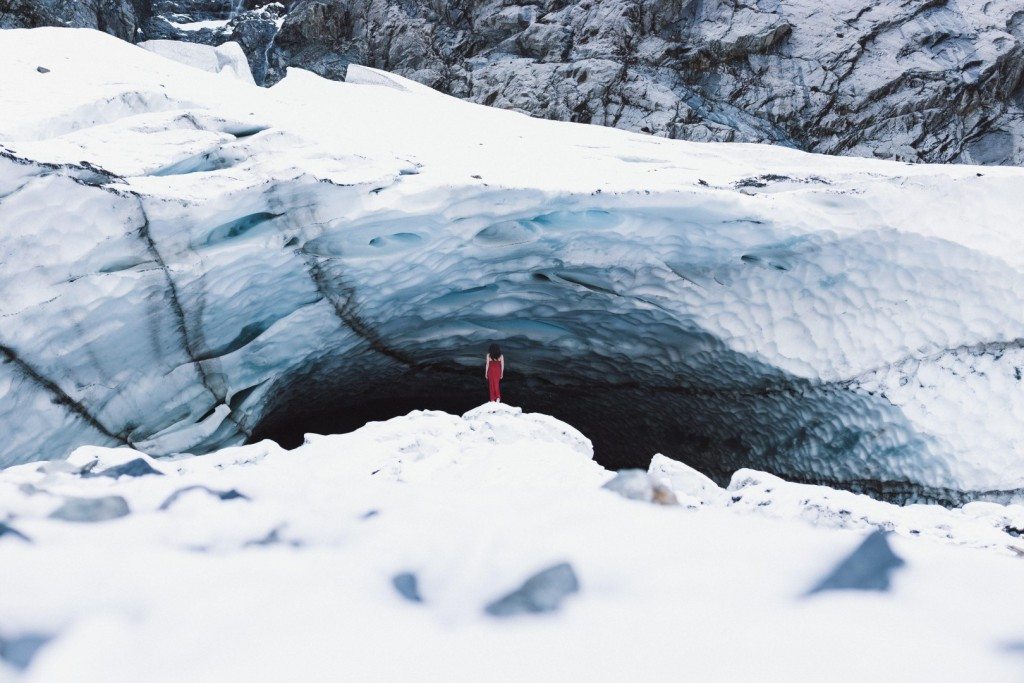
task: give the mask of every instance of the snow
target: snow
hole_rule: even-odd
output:
[[[170,40],[149,40],[137,44],[142,48],[169,59],[212,73],[219,73],[236,78],[249,85],[255,84],[245,53],[237,42],[229,41],[215,47],[201,44]]]
[[[191,31],[209,30],[218,31],[226,28],[231,20],[215,19],[190,22],[182,22],[184,23],[171,22],[175,28],[185,31]]]
[[[864,680],[909,671],[922,680],[1014,679],[1024,662],[1009,646],[1024,637],[1024,575],[1007,546],[1024,547],[1019,539],[996,531],[968,513],[929,507],[932,522],[947,524],[949,537],[909,532],[919,507],[899,508],[848,493],[841,497],[854,516],[873,517],[872,526],[843,527],[821,517],[813,490],[747,471],[730,493],[777,503],[771,508],[723,500],[696,507],[635,502],[601,487],[614,475],[592,462],[589,441],[566,423],[499,404],[487,404],[460,417],[438,412],[416,412],[343,435],[309,436],[305,445],[290,452],[266,442],[195,457],[161,461],[127,449],[81,447],[64,463],[25,464],[0,471],[0,494],[8,524],[32,540],[0,537],[6,572],[0,600],[0,639],[35,634],[49,638],[25,671],[0,669],[11,680],[367,680],[544,680],[572,675],[592,680],[650,677]],[[887,541],[905,565],[890,572],[890,591],[810,591],[873,530],[888,525],[896,530]],[[484,609],[541,570],[568,561],[580,584],[553,613],[496,618]],[[89,524],[49,518],[66,497],[122,496],[132,511],[124,517]],[[140,458],[162,476],[89,476]],[[415,574],[421,604],[406,600],[391,581],[402,574]],[[224,500],[196,487],[167,502],[178,490],[201,486],[242,495]],[[812,499],[802,514],[795,502],[801,490]],[[1003,513],[1024,518],[1024,506],[1007,506]]]
[[[13,436],[0,445],[0,465],[64,456],[78,445],[127,445],[160,456],[243,444],[277,403],[351,394],[395,384],[405,373],[446,363],[476,372],[480,350],[496,336],[519,344],[522,371],[555,387],[596,383],[648,387],[655,393],[629,403],[639,415],[656,415],[656,425],[697,429],[712,444],[744,443],[742,458],[726,447],[708,456],[719,477],[747,465],[804,481],[908,481],[908,487],[1011,499],[1024,485],[1024,392],[1019,391],[1024,321],[1018,293],[1024,289],[1024,219],[1017,202],[1022,169],[918,165],[812,155],[772,146],[674,142],[597,127],[543,121],[458,101],[391,74],[355,68],[353,83],[331,82],[295,68],[271,90],[197,69],[90,30],[42,29],[0,33],[0,146],[0,341],[0,428]],[[678,388],[670,402],[651,397]],[[583,403],[581,416],[602,407]]]

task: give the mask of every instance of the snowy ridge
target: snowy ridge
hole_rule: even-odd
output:
[[[793,479],[874,489],[901,483],[896,499],[1011,499],[1024,485],[1024,446],[1016,428],[1024,417],[1024,321],[1017,292],[1024,291],[1024,224],[1015,200],[1024,172],[1010,168],[916,166],[810,155],[776,147],[669,142],[595,127],[546,122],[453,100],[392,75],[379,76],[406,89],[330,82],[298,69],[269,91],[175,63],[94,31],[41,30],[0,33],[0,145],[0,352],[0,426],[15,436],[0,444],[0,464],[64,456],[79,444],[127,445],[159,456],[241,444],[313,405],[332,404],[342,416],[369,402],[391,400],[396,386],[414,397],[443,394],[464,402],[478,389],[478,349],[498,337],[517,353],[521,399],[566,419],[596,440],[623,444],[606,462],[637,464],[658,450],[693,463],[723,482],[738,468],[753,467]]]
[[[17,668],[0,657],[0,676],[24,681],[207,680],[227,675],[250,680],[334,680],[340,671],[359,680],[542,678],[567,669],[598,681],[641,675],[657,678],[682,669],[699,678],[748,677],[769,672],[790,679],[886,677],[896,667],[926,679],[1012,679],[1024,665],[1011,646],[1024,636],[1024,575],[1011,547],[1024,548],[1020,539],[995,528],[995,509],[1021,523],[1024,506],[989,506],[987,515],[925,506],[900,508],[857,496],[790,484],[753,471],[742,472],[723,499],[687,504],[687,477],[701,477],[681,464],[657,457],[651,471],[673,470],[681,505],[654,505],[625,499],[601,486],[615,475],[592,462],[590,443],[574,428],[548,417],[493,403],[460,416],[420,411],[344,435],[314,436],[292,452],[265,442],[194,457],[159,460],[129,449],[80,448],[65,462],[24,464],[0,472],[0,548],[7,566],[0,601],[0,640],[31,651]],[[864,525],[824,519],[822,499],[896,532],[887,539],[900,565],[887,578],[890,588],[809,592],[862,542]],[[551,614],[495,617],[484,609],[540,570],[567,562],[579,584]],[[593,655],[625,649],[644,656]],[[927,638],[928,647],[907,647],[913,637]],[[730,658],[738,641],[749,656]]]

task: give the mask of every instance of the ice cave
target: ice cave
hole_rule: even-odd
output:
[[[339,433],[416,409],[467,410],[483,401],[483,350],[496,340],[508,350],[507,401],[566,420],[594,441],[597,461],[610,469],[644,465],[658,452],[690,464],[723,484],[741,466],[899,501],[1003,500],[1024,488],[1024,446],[1016,428],[1023,416],[1024,318],[1017,293],[1024,290],[1024,251],[1016,169],[924,166],[811,155],[776,147],[666,143],[619,131],[546,122],[453,100],[398,77],[352,66],[347,83],[333,83],[297,69],[273,89],[258,89],[228,73],[204,73],[95,33],[95,64],[61,57],[61,40],[47,53],[14,31],[2,44],[7,64],[61,66],[20,82],[0,115],[0,253],[19,256],[0,262],[0,430],[0,465],[63,456],[81,444],[130,445],[154,455],[203,452],[266,438],[297,447],[306,433]]]

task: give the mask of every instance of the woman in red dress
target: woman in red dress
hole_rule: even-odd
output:
[[[501,398],[500,393],[500,381],[503,377],[505,361],[500,348],[498,344],[491,344],[487,355],[485,359],[485,376],[488,381],[490,397],[490,401],[495,401],[500,402]]]

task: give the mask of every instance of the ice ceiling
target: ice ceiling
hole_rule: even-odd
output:
[[[689,144],[531,119],[449,100],[373,73],[384,85],[336,84],[297,72],[269,91],[229,82],[104,39],[54,31],[47,50],[76,54],[78,40],[91,41],[89,63],[67,62],[68,74],[37,84],[39,47],[16,31],[0,51],[11,63],[0,112],[0,408],[0,464],[63,456],[80,444],[127,444],[156,455],[206,451],[266,437],[295,446],[305,432],[339,432],[417,408],[466,411],[486,399],[482,357],[489,342],[502,344],[509,364],[502,392],[510,403],[560,417],[593,439],[598,460],[608,467],[645,466],[656,451],[687,462],[721,480],[743,466],[902,500],[1002,499],[1024,486],[1023,314],[1017,293],[1024,290],[1024,221],[1011,198],[1024,180],[1021,170],[932,167],[819,157],[769,147]]]

